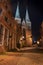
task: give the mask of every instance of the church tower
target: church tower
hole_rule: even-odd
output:
[[[28,8],[26,8],[26,15],[25,16],[26,26],[31,29],[31,22],[29,17]]]
[[[17,38],[18,36],[17,43],[18,43],[21,37],[22,33],[21,22],[20,14],[19,7],[19,3],[18,1],[17,6],[15,16],[15,20],[17,23]]]
[[[25,17],[26,25],[26,40],[27,46],[32,46],[32,40],[31,35],[32,37],[31,30],[31,22],[29,17],[28,8],[26,8],[26,13]]]
[[[21,24],[20,12],[19,9],[19,3],[18,1],[17,6],[15,15],[15,19],[19,25],[20,24]]]

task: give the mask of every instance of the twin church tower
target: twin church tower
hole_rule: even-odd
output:
[[[31,24],[28,11],[28,8],[26,8],[25,19],[23,17],[22,24],[28,24],[26,25],[30,27],[28,28],[31,28]],[[15,16],[15,20],[18,20],[18,23],[21,24],[21,20],[19,8],[19,4],[18,2],[16,11]]]
[[[26,8],[25,16],[21,22],[21,20],[19,8],[19,2],[17,5],[15,16],[15,20],[17,21],[18,25],[21,25],[22,36],[20,38],[22,41],[22,38],[25,38],[26,43],[27,44],[23,43],[28,46],[28,45],[31,46],[32,44],[32,40],[31,35],[32,37],[31,30],[31,22],[29,17],[28,8]],[[20,33],[20,32],[19,31],[19,33]]]

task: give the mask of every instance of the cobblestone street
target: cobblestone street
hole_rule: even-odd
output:
[[[8,52],[8,53],[4,55],[0,55],[0,65],[43,65],[43,53],[29,53],[25,52],[25,53],[20,52],[22,53],[18,52]]]
[[[43,0],[41,1],[42,0],[37,1],[39,0],[34,1],[36,0],[0,0],[0,65],[43,65],[43,1],[42,3]]]

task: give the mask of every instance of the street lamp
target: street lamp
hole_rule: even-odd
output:
[[[37,41],[38,46],[39,45],[39,41]]]

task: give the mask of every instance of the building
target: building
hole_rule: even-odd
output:
[[[30,23],[28,19],[29,17],[28,17],[28,14],[26,9],[26,18],[25,19],[23,19],[22,23],[21,23],[20,13],[19,13],[19,3],[17,4],[17,10],[16,10],[15,19],[12,14],[12,16],[11,5],[10,5],[10,0],[0,0],[0,52],[4,52],[4,51],[10,51],[10,50],[13,50],[17,48],[17,43],[22,41],[21,40],[23,40],[22,43],[24,43],[24,46],[31,46],[32,44],[31,44],[32,42],[31,43],[29,42],[30,40],[29,39],[28,36],[30,36],[31,37],[31,28],[30,27],[31,26]],[[27,17],[28,17],[28,18]],[[32,40],[32,39],[31,40]]]
[[[16,20],[18,25],[17,26],[17,44],[19,42],[22,35],[22,32],[21,21],[19,10],[19,2],[18,2],[16,11],[15,16],[15,20]]]
[[[26,40],[27,46],[32,46],[32,34],[31,31],[32,33],[31,28],[31,22],[29,17],[28,8],[26,8],[26,13],[25,17],[26,25]]]
[[[22,33],[23,45],[26,46],[32,46],[32,38],[31,27],[31,23],[28,12],[28,9],[26,7],[26,12],[25,19],[23,19],[22,24]]]
[[[23,17],[22,26],[22,45],[23,47],[26,46],[26,23],[24,18]]]
[[[22,23],[21,21],[19,9],[19,4],[18,2],[17,7],[15,16],[15,20],[16,20],[18,24],[17,31],[18,29],[17,34],[18,39],[17,40],[19,41],[21,39],[24,46],[32,46],[32,39],[31,36],[32,38],[31,29],[31,22],[29,18],[28,9],[27,7],[26,10],[25,20],[24,17]]]
[[[43,22],[42,20],[40,32],[41,34],[40,42],[42,42],[40,44],[43,48]]]
[[[17,38],[16,34],[17,30],[16,32],[17,27],[17,23],[14,19],[11,12],[11,8],[10,1],[8,0],[0,0],[0,52],[4,51],[8,51],[15,48],[16,46],[16,36]]]

